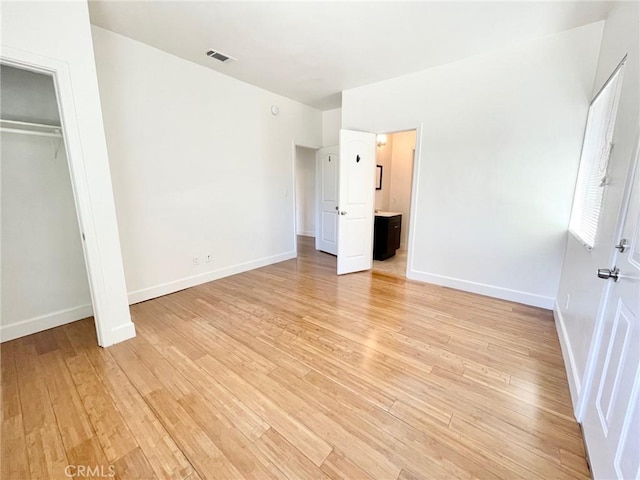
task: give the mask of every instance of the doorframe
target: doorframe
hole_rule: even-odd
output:
[[[98,237],[95,225],[89,185],[80,135],[69,66],[66,62],[9,47],[3,45],[0,55],[0,62],[8,66],[51,76],[53,80],[59,112],[73,195],[78,223],[82,237],[81,240],[87,273],[97,337],[99,346],[107,346],[113,343],[112,334],[108,320],[110,310],[105,277],[102,266],[102,256],[96,241]]]
[[[409,218],[409,226],[407,234],[407,263],[405,273],[406,278],[411,278],[410,274],[413,270],[413,251],[415,243],[415,232],[416,210],[418,194],[418,181],[421,163],[423,122],[411,125],[391,125],[391,128],[384,129],[379,128],[377,134],[391,134],[411,131],[415,131],[415,148],[412,171],[412,177],[411,196]]]
[[[297,241],[297,187],[296,189],[297,170],[296,166],[297,160],[296,148],[298,147],[310,149],[316,152],[324,147],[315,146],[299,143],[292,141],[292,167],[293,177],[292,186],[293,184],[292,193],[293,228],[293,258],[297,258],[298,254]],[[318,208],[319,208],[317,199],[317,195],[314,195],[315,211],[315,218],[317,218]],[[317,232],[317,224],[316,226],[316,234]],[[314,164],[314,171],[315,169],[315,162]]]

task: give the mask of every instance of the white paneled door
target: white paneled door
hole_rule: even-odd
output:
[[[584,418],[583,427],[594,479],[640,479],[640,316],[640,175],[637,156],[635,173],[623,227],[615,258],[615,264],[597,272],[599,276],[610,283],[603,320],[603,326],[593,383]]]
[[[337,274],[342,274],[371,269],[372,265],[375,186],[376,144],[376,137],[373,133],[344,130],[340,130],[339,148],[338,187],[339,194],[338,225]]]
[[[318,208],[317,220],[316,249],[335,255],[337,255],[338,178],[338,166],[339,162],[337,145],[318,150],[316,157],[316,192]]]

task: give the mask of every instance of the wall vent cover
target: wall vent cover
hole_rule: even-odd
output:
[[[238,60],[228,55],[212,49],[206,52],[207,56],[208,56],[219,61],[223,63],[227,63]]]

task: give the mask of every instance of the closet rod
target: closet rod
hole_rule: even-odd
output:
[[[28,130],[16,129],[12,128],[0,127],[0,132],[14,133],[18,134],[39,136],[52,137],[60,138],[63,135],[59,132],[57,133],[47,132],[41,132]]]
[[[0,132],[14,133],[19,134],[44,136],[49,137],[62,137],[62,133],[61,126],[55,125],[42,124],[0,119]]]

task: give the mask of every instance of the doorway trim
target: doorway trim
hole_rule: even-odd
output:
[[[107,257],[100,250],[98,243],[98,233],[93,209],[89,179],[87,174],[69,67],[66,62],[52,58],[42,56],[3,45],[0,54],[0,62],[8,66],[52,76],[56,94],[63,134],[63,139],[67,153],[67,159],[78,223],[82,237],[82,244],[90,290],[98,344],[104,347],[135,336],[135,328],[129,317],[128,321],[113,327],[110,322],[114,309],[110,306],[110,302],[118,292],[110,292],[103,267]],[[123,301],[128,304],[125,290]]]
[[[418,202],[418,183],[421,171],[422,135],[423,124],[419,123],[415,128],[416,133],[412,175],[412,186],[410,208],[410,223],[407,238],[407,267],[405,275],[407,278],[411,278],[410,275],[413,271],[413,263],[415,239],[415,223],[417,218],[416,213]]]

